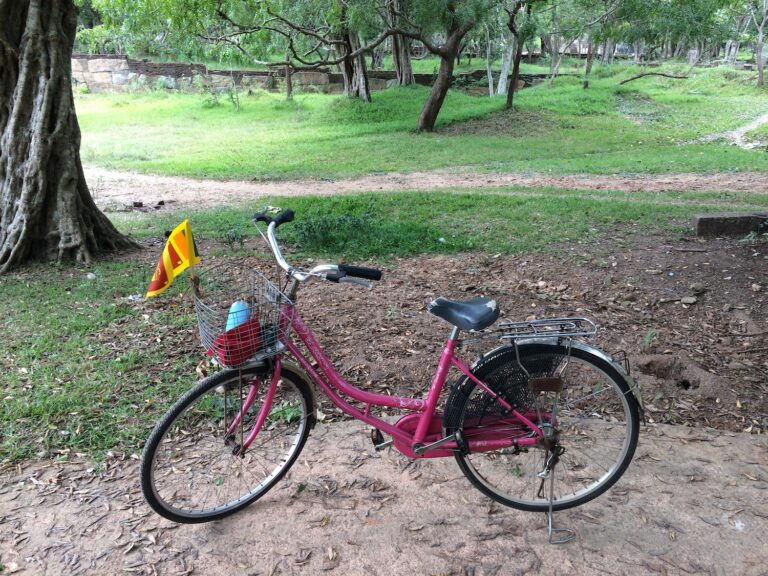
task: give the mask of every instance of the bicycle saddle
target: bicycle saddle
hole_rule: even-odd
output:
[[[499,316],[500,312],[496,300],[480,297],[465,301],[454,301],[439,297],[427,305],[427,311],[436,316],[463,330],[481,330],[493,324]]]

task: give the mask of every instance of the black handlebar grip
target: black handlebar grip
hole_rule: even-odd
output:
[[[276,216],[273,220],[277,229],[281,224],[286,223],[293,221],[294,217],[294,212],[289,209],[282,212]]]
[[[339,270],[344,272],[348,275],[354,277],[377,281],[381,279],[382,275],[381,270],[342,264],[339,265]]]
[[[275,228],[279,227],[281,224],[293,221],[294,217],[294,214],[292,210],[286,210],[281,212],[275,217],[273,218],[264,212],[260,212],[253,215],[252,219],[254,223],[259,222],[263,222],[268,225],[273,222],[275,223]]]
[[[267,224],[269,224],[272,220],[273,219],[264,212],[258,212],[253,215],[252,220],[254,223],[259,222],[263,222]]]

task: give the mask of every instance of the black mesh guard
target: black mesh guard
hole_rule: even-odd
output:
[[[514,347],[507,347],[491,353],[474,368],[473,374],[493,391],[511,405],[513,409],[523,412],[534,407],[534,396],[531,392],[527,376],[518,363]],[[505,414],[506,410],[498,401],[480,389],[472,395],[473,390],[477,387],[473,381],[468,378],[463,378],[454,387],[447,400],[444,416],[444,425],[448,433],[466,426],[479,426]],[[527,353],[521,348],[520,353],[520,361],[532,378],[553,377],[557,369],[566,358],[566,354],[552,351],[542,351]]]

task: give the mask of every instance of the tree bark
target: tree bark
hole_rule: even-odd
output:
[[[412,67],[411,60],[410,39],[400,34],[394,34],[392,37],[392,43],[393,63],[397,78],[397,84],[400,86],[406,86],[415,84],[415,79]],[[391,25],[397,28],[401,23],[401,11],[400,0],[389,0],[387,6]]]
[[[79,151],[81,137],[73,100],[70,66],[77,22],[77,11],[72,0],[0,0],[0,273],[33,259],[74,260],[85,264],[102,252],[137,246],[134,242],[119,233],[94,203],[84,177]]]
[[[587,56],[585,66],[585,71],[584,75],[583,88],[585,89],[589,88],[589,82],[592,69],[595,52],[595,45],[593,39],[593,34],[590,26],[588,33]]]
[[[343,78],[344,88],[344,92],[346,96],[359,98],[366,102],[371,102],[371,97],[364,54],[361,54],[355,57],[346,57],[361,47],[359,36],[356,32],[346,31],[341,38],[344,43],[341,49],[344,59],[340,65]]]
[[[507,93],[507,98],[505,108],[511,110],[513,107],[514,94],[517,89],[517,86],[519,78],[520,65],[522,58],[523,46],[524,44],[518,36],[517,39],[517,44],[514,57],[512,74],[510,84]],[[530,13],[530,8],[528,10]]]
[[[286,99],[290,101],[293,99],[293,90],[292,77],[293,71],[291,65],[287,64],[284,69],[285,79]],[[286,54],[286,62],[290,62],[290,54]]]
[[[433,85],[432,89],[419,117],[418,130],[430,132],[434,130],[435,123],[453,78],[454,63],[461,46],[461,41],[475,23],[469,23],[462,26],[455,22],[449,25],[445,43],[436,53],[440,57],[441,61],[437,77]]]
[[[753,8],[752,14],[755,25],[757,29],[757,38],[755,46],[755,58],[758,70],[758,80],[757,85],[762,88],[765,84],[764,76],[765,62],[763,56],[765,37],[765,29],[768,24],[768,0],[763,0],[758,4],[756,12]]]
[[[489,97],[493,97],[494,93],[494,83],[492,69],[492,55],[491,46],[490,31],[488,26],[486,25],[485,29],[486,51],[486,68],[488,84]]]
[[[527,38],[521,36],[520,30],[517,25],[517,14],[522,7],[524,2],[518,1],[511,10],[507,10],[508,18],[507,25],[508,29],[515,39],[515,50],[511,82],[507,92],[507,97],[505,105],[505,109],[511,110],[513,106],[514,94],[517,89],[521,60],[525,42]],[[532,7],[532,2],[525,5],[527,19],[530,18]]]
[[[505,94],[507,90],[507,84],[510,70],[514,56],[517,42],[515,37],[510,30],[506,30],[504,37],[504,45],[502,55],[502,66],[497,86],[496,94],[500,95]]]
[[[397,77],[397,82],[399,86],[407,86],[415,84],[415,79],[411,63],[410,46],[410,40],[400,34],[396,34],[392,36],[393,56],[393,61],[395,70]]]
[[[445,98],[452,82],[455,58],[455,54],[452,54],[448,57],[441,57],[440,65],[437,77],[432,87],[432,89],[419,117],[418,126],[418,130],[430,132],[434,130],[436,120]]]

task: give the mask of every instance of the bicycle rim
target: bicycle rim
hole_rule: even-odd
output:
[[[253,427],[261,409],[269,386],[269,375],[262,380],[255,372],[224,371],[208,378],[177,402],[152,433],[145,449],[142,467],[142,488],[149,504],[162,516],[178,522],[204,522],[224,517],[248,505],[266,493],[289,469],[303,447],[309,432],[312,400],[306,384],[286,370],[278,383],[270,411],[260,432],[243,456],[233,454]],[[258,386],[258,392],[252,405],[243,415],[241,422],[228,437],[226,430],[240,413],[250,386]]]
[[[585,351],[573,349],[569,358],[566,350],[559,346],[534,345],[521,348],[522,363],[533,377],[551,376],[565,363],[564,382],[556,422],[560,444],[565,450],[554,469],[554,494],[553,509],[560,510],[580,505],[600,495],[618,480],[630,462],[637,443],[639,420],[636,402],[623,379],[608,363]],[[545,511],[549,504],[549,481],[537,476],[543,471],[549,452],[540,446],[465,454],[457,453],[457,461],[463,472],[477,488],[490,497],[508,506],[529,511]],[[531,431],[519,422],[491,413],[479,421],[470,411],[480,403],[488,404],[487,395],[481,388],[467,385],[462,421],[473,422],[471,427],[461,426],[465,441],[491,432],[495,435],[504,434],[511,438],[531,437]],[[533,416],[534,395],[527,389],[521,396],[520,387],[527,384],[527,378],[519,367],[513,349],[508,350],[487,367],[479,366],[480,377],[494,387],[497,379],[519,381],[511,387],[517,389],[515,401],[519,412],[528,407],[528,414]],[[546,427],[552,410],[543,404],[542,419],[538,423]]]

